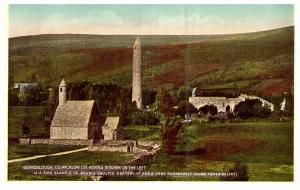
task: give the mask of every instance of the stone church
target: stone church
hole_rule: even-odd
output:
[[[94,100],[77,100],[75,101],[67,100],[67,86],[64,78],[59,85],[59,104],[54,115],[50,128],[50,139],[79,139],[84,140],[95,139],[99,139],[103,138],[101,128],[99,125],[101,120],[98,113]]]

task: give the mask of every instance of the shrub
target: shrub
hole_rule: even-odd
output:
[[[242,164],[241,164],[238,162],[236,162],[233,168],[229,170],[230,173],[234,173],[238,174],[235,176],[231,176],[221,177],[221,180],[226,181],[248,181],[249,179],[248,174],[248,170],[246,165]]]
[[[13,137],[8,137],[8,144],[10,145],[19,144],[19,138]]]

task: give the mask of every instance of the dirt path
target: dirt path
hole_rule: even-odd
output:
[[[50,156],[57,156],[62,155],[69,154],[77,152],[85,151],[89,149],[88,148],[89,147],[84,148],[73,150],[67,151],[56,153],[44,155],[37,155],[28,157],[20,158],[16,159],[8,160],[8,163],[22,162],[23,161],[32,160],[45,157]]]

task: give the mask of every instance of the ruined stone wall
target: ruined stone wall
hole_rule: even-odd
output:
[[[101,141],[95,144],[90,144],[88,150],[91,151],[100,151],[119,152],[131,152],[145,154],[152,154],[152,152],[160,149],[160,146],[154,142],[152,141],[138,141],[128,140],[124,141],[120,140],[99,140]]]
[[[154,149],[160,148],[159,147],[159,145],[152,141],[136,141],[136,146],[134,148],[134,152],[148,152]]]
[[[89,149],[87,150],[92,151],[102,151],[117,152],[131,152],[129,151],[128,150],[128,146],[126,145],[111,146],[107,145],[96,145],[98,144],[89,146]]]
[[[133,148],[135,145],[134,141],[120,141],[112,140],[114,141],[106,140],[102,140],[98,143],[94,144],[90,144],[88,150],[91,151],[101,151],[118,152],[133,152],[134,149]]]
[[[268,105],[272,112],[274,109],[274,105],[271,103],[259,97],[255,96],[250,96],[245,94],[241,94],[240,96],[236,98],[216,97],[189,97],[189,102],[193,105],[198,109],[206,105],[213,105],[217,107],[219,113],[220,112],[226,112],[226,109],[228,105],[231,112],[232,111],[233,111],[236,105],[246,100],[247,99],[257,99],[261,101],[263,106]]]
[[[50,144],[50,139],[31,139],[31,143],[29,144]]]
[[[262,106],[266,106],[265,105],[269,107],[271,111],[274,111],[274,104],[263,99],[259,97],[255,96],[253,96],[245,94],[242,94],[239,96],[245,99],[243,100],[248,99],[257,99],[261,101],[262,102]]]
[[[73,127],[51,127],[50,130],[50,135],[51,139],[79,139],[88,140],[88,130],[87,128]]]
[[[31,143],[31,139],[29,138],[19,138],[19,144],[30,144]]]
[[[87,146],[92,143],[92,140],[81,140],[63,139],[40,139],[32,138],[34,139],[28,138],[20,138],[20,144],[44,144],[61,145],[85,145]]]
[[[213,105],[217,107],[219,113],[220,112],[225,112],[227,106],[230,106],[230,110],[233,110],[234,106],[234,101],[229,99],[225,97],[190,97],[188,101],[198,109],[206,105]]]

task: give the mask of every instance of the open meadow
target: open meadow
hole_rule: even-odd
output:
[[[238,163],[246,167],[248,176],[250,181],[293,181],[294,158],[293,153],[293,123],[287,122],[254,121],[250,122],[224,123],[194,124],[183,126],[178,134],[177,139],[176,152],[173,154],[162,153],[152,160],[147,167],[147,171],[155,171],[194,172],[227,172],[234,167],[235,164]],[[222,180],[217,177],[154,177],[149,179],[145,178],[136,178],[136,180]]]

